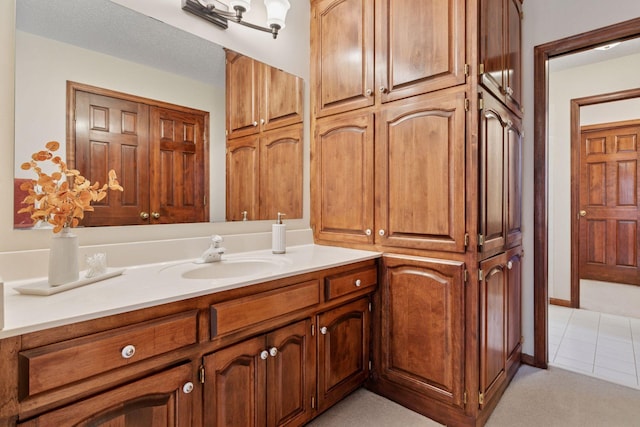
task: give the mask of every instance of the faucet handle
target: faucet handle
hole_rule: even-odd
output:
[[[225,241],[224,240],[220,235],[213,235],[211,238],[214,248],[218,248],[221,242]]]

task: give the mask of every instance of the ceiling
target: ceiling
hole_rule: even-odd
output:
[[[155,68],[217,86],[224,86],[225,67],[224,52],[220,46],[191,34],[107,0],[20,0],[16,2],[17,8],[17,29]],[[175,13],[187,13],[178,8]]]
[[[613,59],[636,54],[640,54],[640,37],[622,42],[615,47],[607,50],[599,50],[591,49],[584,51],[551,58],[550,61],[550,71],[559,71],[598,62],[608,61]]]

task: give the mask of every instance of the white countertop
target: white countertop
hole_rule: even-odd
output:
[[[198,268],[205,268],[213,264],[195,265],[191,259],[129,267],[122,275],[50,296],[23,295],[12,289],[29,281],[5,282],[5,314],[4,329],[0,330],[0,338],[3,338],[154,306],[291,276],[376,258],[382,254],[375,252],[309,244],[311,245],[289,246],[285,254],[275,255],[268,250],[226,254],[222,257],[232,262],[236,260],[260,260],[269,265],[259,273],[224,279],[189,279],[181,277],[184,272]]]

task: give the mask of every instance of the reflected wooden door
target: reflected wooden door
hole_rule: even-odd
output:
[[[638,208],[639,186],[638,163],[638,144],[640,137],[640,122],[623,122],[581,128],[579,211],[579,256],[580,278],[630,284],[640,285],[639,263]]]

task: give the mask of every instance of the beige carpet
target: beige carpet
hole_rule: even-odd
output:
[[[541,370],[527,366],[522,366],[485,426],[490,427],[640,427],[640,391],[553,367],[547,370]],[[397,404],[361,388],[314,421],[308,426],[321,427],[434,427],[441,425],[431,420],[404,408]]]

